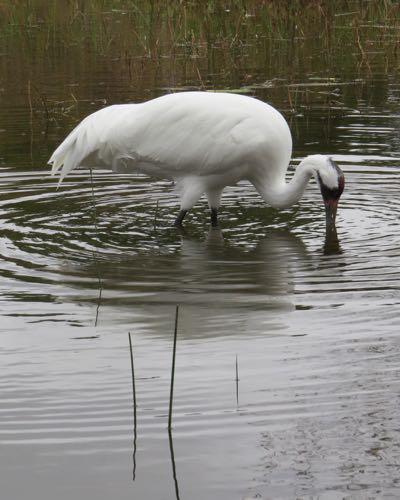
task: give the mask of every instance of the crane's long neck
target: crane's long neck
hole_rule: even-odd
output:
[[[264,200],[271,206],[275,208],[287,208],[298,202],[301,198],[313,174],[312,167],[303,161],[298,166],[290,182],[285,182],[284,178],[279,182],[271,182],[267,180],[253,182],[256,188]]]

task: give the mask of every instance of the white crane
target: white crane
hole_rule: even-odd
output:
[[[292,151],[292,139],[288,124],[280,113],[271,106],[255,98],[229,93],[195,92],[183,92],[163,96],[143,103],[114,105],[102,109],[88,116],[74,129],[54,152],[49,161],[52,166],[52,175],[60,171],[60,183],[69,172],[78,166],[111,168],[116,171],[122,166],[152,176],[174,180],[180,197],[180,210],[174,224],[180,226],[187,212],[205,192],[211,211],[211,224],[217,226],[217,215],[223,189],[244,179],[251,182],[264,200],[272,207],[281,208],[290,207],[301,198],[309,181],[313,176],[317,180],[325,203],[327,222],[334,225],[338,201],[344,187],[344,174],[330,157],[322,155],[312,155],[305,158],[298,166],[290,182],[286,182],[285,177]]]

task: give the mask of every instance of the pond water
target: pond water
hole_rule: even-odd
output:
[[[93,181],[84,169],[66,178],[59,191],[45,164],[52,150],[79,119],[108,102],[140,101],[170,91],[155,79],[141,92],[110,77],[107,58],[101,59],[94,77],[81,66],[71,78],[70,70],[53,72],[58,60],[31,83],[29,75],[18,85],[3,77],[0,106],[0,299],[1,303],[0,454],[1,487],[4,498],[27,499],[114,498],[184,499],[281,498],[397,498],[400,479],[399,416],[400,339],[398,334],[399,294],[400,84],[395,75],[372,68],[340,78],[327,69],[296,75],[296,85],[284,78],[263,89],[256,85],[247,92],[280,108],[291,125],[295,142],[293,166],[306,154],[330,152],[345,172],[347,186],[340,203],[337,223],[338,245],[325,245],[324,212],[315,182],[298,205],[282,212],[268,208],[246,182],[225,190],[219,229],[210,229],[204,200],[189,214],[184,235],[171,226],[179,205],[169,182],[128,175],[93,172]],[[179,308],[172,435],[167,432],[170,378],[176,304]],[[221,88],[238,89],[254,60],[237,75],[221,79]],[[134,420],[128,331],[132,335],[137,407]],[[194,88],[192,76],[180,77],[173,88]],[[273,78],[263,67],[256,67],[254,81]],[[61,115],[45,124],[44,115],[57,108]],[[68,97],[79,86],[79,104]],[[73,111],[61,112],[69,98]],[[47,111],[43,108],[42,90],[46,89]],[[203,72],[204,80],[214,76]]]

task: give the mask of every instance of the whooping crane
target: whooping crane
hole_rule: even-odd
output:
[[[60,183],[69,172],[78,166],[111,168],[115,170],[124,167],[155,177],[172,179],[180,196],[180,210],[175,221],[176,226],[181,225],[187,212],[205,192],[211,212],[211,224],[217,226],[217,215],[223,189],[242,180],[250,181],[268,205],[278,208],[290,207],[301,199],[309,180],[313,177],[317,180],[325,205],[327,223],[334,225],[338,201],[344,188],[344,175],[338,166],[329,156],[313,155],[306,157],[298,166],[290,182],[286,182],[285,177],[292,152],[292,139],[288,124],[280,113],[271,106],[255,98],[230,93],[194,92],[183,92],[166,95],[140,104],[124,104],[108,106],[88,116],[74,129],[54,152],[49,161],[52,166],[52,175],[60,172]]]

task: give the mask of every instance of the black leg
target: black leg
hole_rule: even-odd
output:
[[[186,214],[187,214],[187,210],[180,210],[175,220],[174,225],[177,226],[182,226],[182,223]]]
[[[217,208],[211,208],[211,223],[212,227],[217,227],[218,225],[218,212]]]

